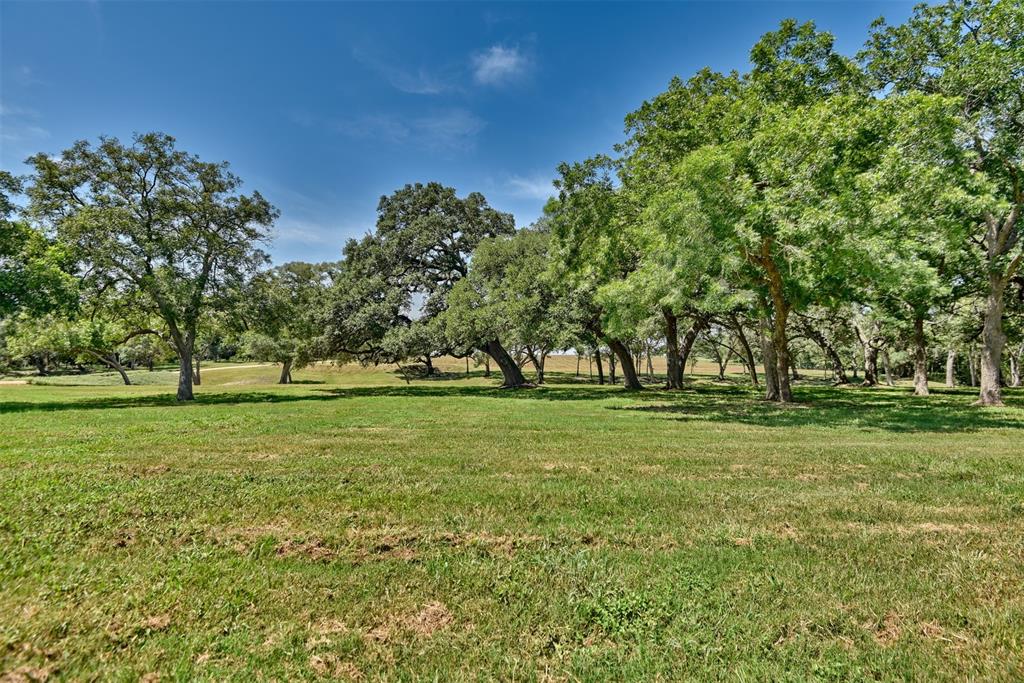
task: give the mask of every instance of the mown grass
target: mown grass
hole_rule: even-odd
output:
[[[631,394],[556,373],[547,387],[507,393],[479,375],[460,377],[454,364],[447,379],[406,383],[388,370],[318,367],[295,374],[304,384],[276,387],[274,366],[226,370],[205,376],[195,404],[177,405],[166,386],[0,386],[0,671],[78,679],[312,679],[316,678],[573,680],[730,679],[1021,679],[1024,665],[1024,394],[1010,391],[1007,409],[977,410],[970,390],[941,391],[917,400],[905,388],[868,390],[801,384],[794,407],[766,405],[739,380],[722,384],[703,379],[684,391]]]

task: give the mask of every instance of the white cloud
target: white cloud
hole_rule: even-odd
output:
[[[494,45],[484,51],[473,56],[472,61],[474,78],[477,83],[484,85],[502,85],[522,77],[526,72],[529,66],[529,61],[518,47],[506,47],[499,45]]]
[[[544,175],[537,175],[530,177],[525,177],[516,175],[511,177],[508,181],[507,185],[509,194],[518,197],[545,200],[554,195],[555,193],[551,178]]]

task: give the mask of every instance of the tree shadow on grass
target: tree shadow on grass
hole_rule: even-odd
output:
[[[1018,410],[991,410],[973,406],[974,394],[968,390],[941,390],[926,398],[914,398],[905,390],[799,386],[794,404],[783,406],[761,400],[757,390],[739,384],[696,382],[679,391],[646,390],[641,392],[625,392],[620,386],[599,386],[573,382],[558,382],[535,388],[512,390],[489,386],[445,385],[431,382],[425,385],[313,388],[303,394],[284,391],[235,391],[198,393],[194,402],[178,403],[172,393],[145,395],[119,395],[52,401],[0,401],[0,414],[76,410],[148,408],[200,409],[204,406],[293,403],[382,398],[487,398],[544,401],[601,401],[611,399],[629,399],[629,405],[608,405],[607,409],[628,411],[681,421],[735,422],[765,427],[849,427],[897,432],[966,432],[997,428],[1024,429],[1024,393],[1017,391],[1006,391],[1007,406]]]
[[[906,390],[855,387],[801,386],[796,392],[796,403],[784,405],[761,400],[756,392],[738,387],[697,385],[683,392],[673,392],[666,401],[666,392],[636,395],[637,402],[628,406],[608,406],[609,409],[642,412],[680,421],[736,422],[763,427],[847,427],[898,432],[932,432],[943,433],[966,432],[997,428],[1024,429],[1024,412],[980,408],[974,405],[975,393],[969,390],[944,390],[927,397],[914,397]],[[1018,392],[1006,392],[1004,399],[1008,408],[1024,408],[1024,396]]]
[[[317,388],[308,393],[299,394],[269,391],[240,391],[197,393],[193,402],[178,402],[173,393],[138,396],[134,395],[110,396],[54,401],[12,401],[0,402],[0,414],[20,412],[51,412],[55,411],[163,407],[171,407],[185,409],[210,405],[231,405],[330,401],[347,399],[400,397],[409,398],[487,398],[568,401],[603,400],[624,392],[615,392],[613,387],[604,388],[588,387],[556,387],[512,389],[482,386],[407,385],[401,386],[334,388]]]

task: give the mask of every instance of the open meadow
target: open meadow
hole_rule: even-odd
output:
[[[708,372],[680,391],[625,391],[574,377],[574,359],[552,357],[547,386],[509,391],[451,361],[443,378],[405,383],[392,369],[321,365],[294,372],[295,385],[276,386],[278,367],[262,364],[205,370],[194,403],[176,403],[171,371],[161,383],[118,386],[110,375],[54,378],[80,385],[0,385],[0,668],[10,681],[37,678],[184,680],[409,679],[595,680],[765,679],[1010,680],[1024,676],[1024,392],[1007,389],[1004,408],[980,410],[969,387],[913,398],[909,387],[835,388],[810,380],[797,384],[794,405],[765,403],[739,374],[715,383]]]

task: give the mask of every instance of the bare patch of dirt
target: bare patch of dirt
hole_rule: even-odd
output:
[[[153,631],[160,631],[165,629],[171,624],[171,616],[168,614],[163,614],[161,615],[153,615],[143,620],[141,626],[145,629]]]
[[[445,605],[439,602],[430,602],[420,612],[406,619],[405,624],[408,628],[418,635],[428,637],[439,631],[448,627],[453,622],[453,617]]]
[[[970,638],[964,634],[950,631],[946,629],[936,622],[931,621],[929,622],[922,622],[919,626],[919,632],[922,637],[931,640],[935,640],[947,643],[955,647],[962,647],[969,646],[972,642]]]
[[[363,679],[363,674],[353,663],[341,660],[337,655],[330,653],[319,655],[312,655],[309,660],[309,666],[319,677],[329,677],[335,680],[349,680],[354,681]]]
[[[847,529],[857,532],[875,534],[888,533],[902,535],[940,534],[948,536],[956,536],[970,534],[998,534],[1006,531],[1005,525],[964,523],[960,524],[927,522],[903,524],[870,524],[859,522],[850,522],[845,525]]]
[[[449,627],[454,622],[454,617],[443,603],[437,601],[433,601],[426,604],[417,612],[389,618],[369,631],[365,636],[370,639],[381,642],[390,640],[395,634],[401,632],[410,633],[420,638],[429,638],[436,633]]]
[[[53,672],[52,668],[46,667],[41,667],[22,666],[0,674],[0,683],[36,683],[48,680]]]
[[[903,630],[900,616],[894,612],[889,612],[883,619],[881,624],[875,624],[869,623],[865,625],[871,631],[876,642],[883,647],[887,647],[898,641],[902,634]]]
[[[289,539],[277,546],[275,550],[276,555],[280,557],[300,557],[316,561],[326,561],[331,559],[336,555],[335,551],[328,547],[319,539],[299,540],[293,539]]]
[[[785,521],[784,523],[772,529],[772,533],[780,538],[791,540],[799,540],[800,535],[796,527]]]
[[[313,626],[313,630],[322,635],[327,635],[345,633],[349,631],[349,629],[345,623],[336,619],[326,619],[318,622]]]
[[[590,466],[583,464],[556,462],[547,462],[542,464],[542,470],[549,472],[560,471],[586,473],[590,473],[594,471]]]

